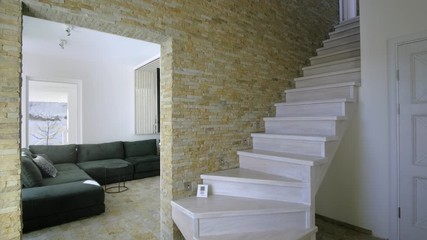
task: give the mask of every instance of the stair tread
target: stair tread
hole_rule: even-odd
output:
[[[339,44],[331,46],[324,46],[317,49],[316,48],[316,52],[325,51],[323,50],[331,49],[335,48],[339,46],[347,45],[355,43],[360,42],[360,39],[356,39],[358,40],[355,40]]]
[[[290,163],[312,166],[325,163],[328,160],[325,158],[307,155],[288,153],[270,151],[255,149],[249,149],[247,150],[242,150],[238,151],[238,154],[247,156],[252,157],[256,156],[257,157]]]
[[[277,231],[255,232],[243,232],[231,234],[208,236],[199,237],[198,240],[225,240],[223,239],[232,240],[258,240],[262,239],[275,240],[298,240],[303,239],[311,234],[315,233],[317,231],[317,227],[310,229],[301,229]]]
[[[295,92],[311,90],[315,90],[327,88],[341,87],[350,86],[360,86],[360,83],[358,82],[353,81],[351,82],[337,83],[329,84],[325,84],[317,86],[303,87],[301,87],[293,89],[289,89],[285,90],[285,93]]]
[[[294,80],[299,81],[297,80],[302,80],[313,79],[321,77],[326,77],[330,76],[343,74],[355,72],[360,72],[361,68],[352,68],[350,69],[338,71],[334,71],[326,73],[317,74],[309,76],[295,78]]]
[[[360,60],[360,57],[350,57],[352,58],[348,58],[340,60],[332,61],[324,63],[318,64],[313,65],[304,67],[301,69],[304,71],[319,68],[330,66],[343,63],[350,62],[358,60]]]
[[[282,106],[287,106],[302,105],[321,104],[328,103],[353,102],[355,101],[353,99],[345,98],[336,98],[336,99],[318,100],[312,101],[308,101],[290,102],[285,102],[275,103],[276,108],[277,107]]]
[[[323,41],[323,45],[324,44],[338,40],[348,37],[356,35],[360,35],[360,32],[356,32],[354,33],[351,32],[347,34],[344,34],[341,36],[327,39]]]
[[[262,133],[252,133],[251,136],[254,137],[260,137],[269,138],[280,139],[297,140],[316,141],[322,142],[333,141],[337,140],[337,137],[335,136],[307,135],[286,134],[280,134]]]
[[[334,121],[347,120],[347,117],[343,116],[304,116],[302,117],[266,117],[265,116],[264,121],[317,121]]]
[[[360,25],[356,25],[351,27],[340,29],[335,29],[335,31],[329,33],[329,36],[331,36],[341,33],[351,30],[351,29],[360,28]],[[344,27],[344,25],[342,25],[337,28],[341,27]]]
[[[274,175],[252,170],[241,168],[235,168],[231,169],[225,170],[204,174],[201,175],[201,178],[205,180],[218,180],[238,182],[251,183],[266,184],[284,186],[298,186],[302,187],[307,186],[307,184],[299,180],[282,176]]]
[[[353,51],[358,50],[360,50],[360,47],[356,47],[354,48],[350,48],[338,51],[337,51],[330,53],[325,54],[318,56],[314,56],[310,58],[310,60],[315,59],[323,58],[344,53]]]
[[[195,196],[173,201],[172,200],[172,205],[183,212],[185,214],[193,218],[208,218],[232,216],[253,215],[260,214],[298,212],[310,210],[310,206],[305,204],[289,202],[269,200],[227,196],[221,195],[212,195],[206,198],[195,197]]]

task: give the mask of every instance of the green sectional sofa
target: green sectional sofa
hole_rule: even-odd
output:
[[[157,153],[156,139],[131,142],[116,142],[96,144],[85,144],[53,145],[49,146],[33,145],[26,149],[22,149],[21,160],[22,169],[21,173],[23,186],[22,193],[23,223],[23,231],[27,232],[103,213],[105,209],[104,200],[104,188],[100,185],[113,183],[123,180],[129,180],[158,175],[160,174],[160,158]],[[55,172],[53,178],[37,161],[40,156],[48,160],[54,167]],[[118,165],[122,166],[118,170],[109,167]]]

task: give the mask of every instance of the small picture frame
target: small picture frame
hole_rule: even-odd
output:
[[[197,197],[201,197],[206,198],[208,197],[208,185],[204,184],[198,184],[197,193]]]

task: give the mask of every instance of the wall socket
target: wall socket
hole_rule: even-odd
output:
[[[187,191],[191,191],[192,190],[192,186],[191,182],[184,182],[184,189]]]

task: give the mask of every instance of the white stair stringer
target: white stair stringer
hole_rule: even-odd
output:
[[[238,151],[240,166],[237,168],[202,174],[203,183],[209,185],[209,198],[191,197],[172,201],[172,218],[186,239],[201,240],[256,240],[260,239],[279,240],[315,240],[317,229],[315,225],[315,196],[345,133],[357,102],[360,83],[360,47],[359,18],[343,22],[335,27],[335,31],[329,34],[330,39],[323,41],[324,46],[317,50],[318,56],[310,58],[311,66],[303,68],[304,76],[295,79],[297,88],[285,90],[286,102],[275,104],[276,116],[265,118],[265,133],[252,133],[253,143],[252,149]]]

